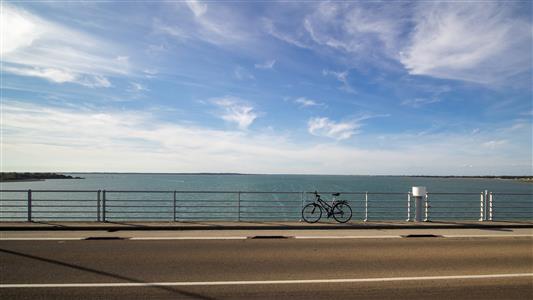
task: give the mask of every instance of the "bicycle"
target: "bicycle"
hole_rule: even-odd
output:
[[[302,210],[302,217],[305,222],[310,223],[315,223],[319,221],[322,216],[322,212],[323,210],[327,212],[327,218],[333,217],[337,222],[342,223],[346,223],[351,219],[352,215],[352,209],[345,200],[341,200],[337,201],[336,197],[340,196],[340,193],[332,193],[333,198],[331,204],[330,204],[323,200],[319,194],[315,190],[315,201],[304,206]]]

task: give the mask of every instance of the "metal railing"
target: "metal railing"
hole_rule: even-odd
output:
[[[304,205],[315,200],[312,192],[286,192],[280,191],[270,192],[248,191],[189,191],[77,190],[0,190],[0,221],[36,221],[59,220],[86,221],[130,221],[134,220],[173,221],[213,220],[230,221],[301,221],[301,210]],[[353,221],[373,221],[402,220],[413,221],[414,211],[421,210],[424,221],[455,220],[504,221],[533,220],[533,193],[498,193],[485,191],[478,193],[427,193],[424,198],[421,207],[416,208],[411,193],[391,192],[341,192],[339,199],[348,201],[353,210]],[[319,192],[325,200],[330,200],[332,192]]]

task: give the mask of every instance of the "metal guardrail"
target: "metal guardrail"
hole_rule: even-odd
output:
[[[163,220],[170,221],[210,220],[255,221],[259,220],[280,221],[294,221],[301,220],[301,210],[304,205],[314,200],[313,192],[290,192],[278,191],[272,192],[250,191],[190,191],[108,190],[0,190],[0,221],[36,221],[57,220],[90,221]],[[348,201],[354,212],[352,220],[373,221],[400,220],[413,221],[415,209],[421,209],[424,221],[449,220],[477,220],[481,221],[526,220],[533,220],[533,193],[499,193],[484,191],[480,193],[427,193],[424,198],[421,207],[416,208],[411,193],[391,192],[341,192],[340,199]],[[326,200],[334,192],[319,192]]]

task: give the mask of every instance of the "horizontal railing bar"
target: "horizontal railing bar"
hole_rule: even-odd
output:
[[[493,200],[494,203],[503,204],[515,204],[519,203],[522,204],[526,203],[527,204],[532,204],[533,206],[533,201],[502,201],[499,199],[497,200]]]
[[[116,216],[118,217],[109,218],[105,221],[110,221],[129,220],[141,219],[146,220],[163,220],[172,221],[173,216],[167,217],[140,217],[142,216],[136,217],[128,217]]]
[[[121,202],[119,201],[130,202],[138,201],[145,202],[151,202],[149,201],[156,202],[171,202],[174,200],[170,198],[168,199],[115,199],[109,199],[107,196],[106,198],[106,202]]]
[[[237,191],[181,191],[175,190],[177,191],[171,190],[173,191],[152,190],[106,190],[106,193],[175,193],[173,192],[180,193],[203,193],[210,194],[214,193],[221,194],[229,194],[240,193]]]
[[[533,193],[506,193],[496,192],[492,192],[493,195],[526,195],[533,196]]]
[[[237,199],[223,200],[189,200],[185,201],[180,199],[177,199],[177,203],[190,203],[188,202],[195,203],[235,203],[235,205],[238,201]]]
[[[92,217],[76,216],[37,216],[32,219],[37,220],[45,220],[64,219],[69,219],[73,220],[78,219],[96,219],[96,217]]]
[[[95,208],[95,206],[93,205],[52,205],[38,205],[32,204],[32,206],[33,208],[38,207],[63,207],[67,208],[72,207],[90,207]],[[26,207],[25,205],[24,207]]]
[[[227,214],[237,214],[239,210],[235,209],[233,210],[193,210],[189,211],[185,210],[178,210],[177,213],[182,215],[191,213],[195,213],[214,214],[222,213]]]
[[[0,198],[0,202],[5,202],[3,201],[7,202],[22,201],[27,201],[27,199],[10,199],[12,198],[8,199],[2,198],[1,200]]]
[[[242,206],[241,204],[241,208],[301,208],[301,205],[283,206],[277,206],[269,205],[271,206],[264,205],[258,206]]]
[[[426,193],[429,195],[480,195],[480,192],[430,192]]]
[[[25,190],[2,190],[4,189],[0,190],[0,193],[5,192],[9,192],[7,193],[12,192],[25,192],[29,191],[27,189]]]
[[[383,206],[370,206],[366,207],[369,209],[376,208],[384,208],[399,209],[405,209],[408,207],[406,206],[397,207]]]
[[[79,213],[88,214],[93,214],[97,212],[95,211],[46,211],[32,210],[32,214],[47,213],[60,213],[58,214],[69,213],[75,214]]]
[[[241,199],[240,203],[251,203],[274,202],[278,202],[293,203],[293,202],[297,203],[301,203],[301,199],[289,200],[276,200],[272,199],[266,200],[243,200]]]
[[[168,208],[172,208],[172,205],[106,205],[106,208],[154,208],[159,207],[163,208],[164,207]]]
[[[5,207],[27,207],[27,205],[0,205],[0,208]]]
[[[97,190],[35,190],[31,189],[32,193],[55,193],[53,192],[62,193],[96,193],[99,191]],[[29,190],[23,190],[26,192]],[[0,192],[4,192],[5,190],[4,191],[0,191]]]
[[[98,200],[96,199],[79,199],[81,200],[73,199],[33,199],[32,197],[32,202],[94,202]]]

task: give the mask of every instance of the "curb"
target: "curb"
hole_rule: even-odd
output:
[[[42,226],[36,225],[0,226],[0,231],[126,231],[181,231],[204,230],[337,230],[370,229],[474,229],[533,228],[533,224],[444,224],[426,223],[424,224],[355,224],[335,225],[291,225],[190,225],[186,226],[180,225],[103,225],[86,226],[66,225],[54,225]]]

